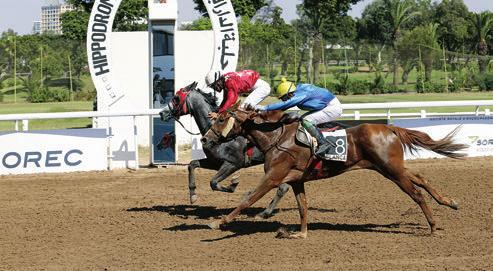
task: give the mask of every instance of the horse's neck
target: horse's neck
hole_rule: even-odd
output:
[[[211,106],[206,102],[205,97],[198,93],[190,93],[189,105],[191,113],[199,129],[201,134],[204,135],[208,131],[212,124],[208,114],[212,111]]]
[[[251,129],[247,131],[247,138],[250,140],[263,152],[270,151],[271,147],[277,144],[280,144],[280,142],[285,135],[290,132],[289,125],[281,125],[280,127],[272,131],[266,132],[267,131],[262,131],[258,129]]]

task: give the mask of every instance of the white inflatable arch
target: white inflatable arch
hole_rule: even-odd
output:
[[[92,78],[98,93],[98,98],[99,108],[105,108],[108,110],[126,95],[114,79],[111,55],[111,51],[112,45],[109,36],[112,32],[113,22],[118,9],[123,0],[95,0],[93,8],[90,17],[87,34],[87,48],[88,62]],[[203,0],[212,22],[215,41],[215,51],[211,71],[216,71],[227,72],[235,70],[238,62],[239,42],[238,26],[235,13],[230,0]],[[161,4],[160,8],[172,9],[170,13],[176,14],[177,10],[177,0],[149,0],[149,8]],[[149,52],[150,58],[153,52]],[[161,18],[160,19],[165,20],[168,18]]]

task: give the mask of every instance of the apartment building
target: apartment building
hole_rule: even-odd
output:
[[[45,33],[62,34],[61,15],[66,12],[74,9],[73,5],[69,5],[59,1],[48,1],[46,6],[42,6],[41,17],[41,33]]]

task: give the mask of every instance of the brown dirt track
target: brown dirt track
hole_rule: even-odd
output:
[[[185,167],[146,169],[135,172],[131,171],[0,177],[0,270],[493,270],[493,158],[471,158],[462,161],[450,160],[426,160],[407,162],[410,169],[423,175],[441,192],[457,200],[461,205],[459,211],[440,206],[427,196],[440,227],[439,236],[428,236],[429,230],[423,214],[417,205],[391,182],[370,171],[351,172],[330,180],[307,183],[307,195],[309,203],[309,232],[307,240],[293,240],[275,239],[275,233],[280,226],[298,227],[299,219],[296,203],[291,191],[281,203],[281,211],[268,220],[256,221],[253,217],[272,197],[273,191],[221,231],[207,229],[206,225],[235,207],[245,192],[254,186],[262,175],[262,168],[242,170],[242,181],[236,194],[211,193],[208,183],[213,171],[199,170],[198,190],[200,199],[197,205],[188,205],[187,172]]]

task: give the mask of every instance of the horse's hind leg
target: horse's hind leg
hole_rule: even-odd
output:
[[[220,182],[224,180],[229,176],[241,168],[235,165],[228,162],[224,162],[221,166],[216,174],[212,179],[210,183],[211,189],[215,191],[219,191],[224,192],[233,193],[239,183],[236,179],[238,178],[234,179],[229,186],[225,187],[219,184]]]
[[[439,204],[448,206],[449,207],[453,209],[457,210],[459,206],[457,202],[452,199],[450,199],[446,197],[444,197],[439,193],[429,184],[425,178],[418,174],[413,174],[409,172],[410,178],[411,181],[416,185],[426,190]]]
[[[273,212],[275,208],[284,195],[289,191],[289,185],[285,183],[284,183],[279,186],[279,187],[276,194],[266,209],[260,213],[255,216],[257,217],[265,219],[266,219],[273,216]]]
[[[423,195],[419,189],[417,189],[413,183],[407,175],[406,172],[402,172],[397,176],[393,177],[390,174],[392,180],[406,193],[419,205],[423,212],[426,218],[431,229],[432,235],[436,230],[436,224],[431,211],[425,200]]]

